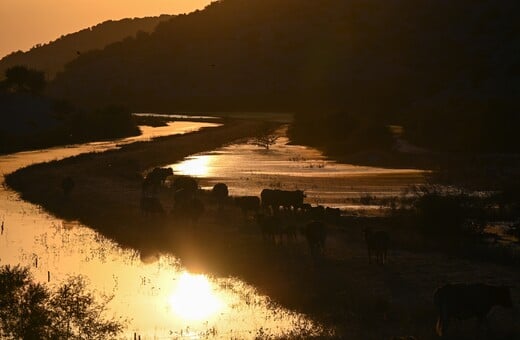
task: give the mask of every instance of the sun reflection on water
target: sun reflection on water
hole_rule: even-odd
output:
[[[206,276],[202,275],[196,275],[185,272],[180,275],[176,282],[173,294],[169,298],[169,302],[172,309],[175,314],[184,319],[190,321],[199,321],[210,317],[220,311],[224,308],[224,303],[215,293],[210,282]]]
[[[189,157],[184,161],[174,166],[173,169],[176,173],[188,176],[201,177],[205,177],[210,176],[211,162],[213,158],[211,155],[199,155],[190,157]]]

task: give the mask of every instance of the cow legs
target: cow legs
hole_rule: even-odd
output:
[[[439,307],[439,315],[436,326],[436,331],[437,335],[441,337],[445,335],[448,327],[449,325],[449,319],[446,305],[442,302]]]
[[[443,325],[442,320],[440,315],[437,320],[436,327],[436,332],[438,336],[442,337],[443,335]]]

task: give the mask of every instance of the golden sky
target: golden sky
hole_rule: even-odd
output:
[[[26,51],[36,44],[48,42],[66,34],[78,31],[84,28],[92,26],[107,20],[115,20],[130,17],[156,16],[162,14],[173,14],[190,12],[196,9],[205,7],[212,0],[0,0],[0,58],[14,51],[21,50]]]

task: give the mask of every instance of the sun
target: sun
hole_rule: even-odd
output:
[[[224,304],[216,295],[207,277],[203,275],[196,275],[185,272],[178,278],[173,292],[169,299],[169,302],[173,312],[183,319],[191,321],[197,321],[205,319],[215,314],[223,308]]]

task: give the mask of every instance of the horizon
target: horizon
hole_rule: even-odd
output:
[[[109,20],[119,20],[127,18],[154,17],[164,14],[171,15],[191,12],[203,8],[213,1],[209,0],[114,0],[109,2],[98,0],[78,0],[72,3],[61,0],[50,0],[43,2],[39,0],[1,0],[0,5],[0,59],[12,53],[19,51],[25,52],[38,44],[46,44],[66,35],[88,28]]]

